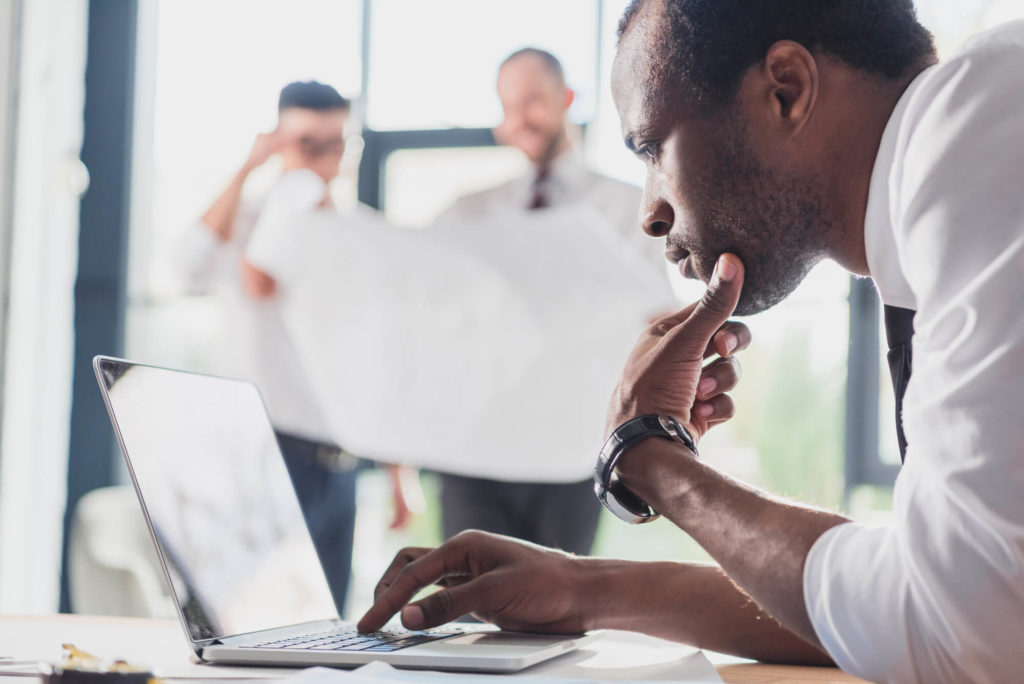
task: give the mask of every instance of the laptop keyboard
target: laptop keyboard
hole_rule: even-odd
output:
[[[248,645],[247,648],[262,648],[296,650],[336,651],[392,652],[405,648],[464,634],[466,630],[458,629],[429,631],[431,632],[409,631],[395,628],[369,633],[358,633],[354,627],[345,626],[326,631],[294,636],[283,639]]]

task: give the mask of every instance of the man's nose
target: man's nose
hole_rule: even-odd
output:
[[[641,214],[641,227],[644,232],[651,237],[660,238],[666,236],[672,228],[674,221],[674,212],[670,204],[663,200],[659,199],[652,202],[643,202]]]
[[[649,168],[643,191],[640,213],[641,228],[647,235],[657,238],[665,237],[671,230],[675,221],[674,211],[671,205],[666,199],[661,187],[662,179]]]

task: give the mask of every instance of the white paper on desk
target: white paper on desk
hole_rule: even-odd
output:
[[[570,482],[586,478],[600,444],[607,401],[631,347],[651,316],[675,307],[664,273],[651,268],[591,207],[575,206],[527,213],[483,225],[451,224],[420,231],[394,228],[369,211],[341,218],[323,212],[301,215],[265,215],[248,246],[248,259],[278,279],[282,314],[323,408],[334,438],[347,449],[367,457],[500,480]]]

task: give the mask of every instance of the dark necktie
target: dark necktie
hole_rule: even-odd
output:
[[[889,349],[887,356],[895,395],[897,436],[901,455],[901,461],[905,460],[907,444],[902,423],[902,407],[904,395],[912,372],[912,340],[914,333],[913,323],[915,311],[908,309],[886,305],[884,309],[884,318],[887,342]]]
[[[532,210],[546,208],[550,205],[549,201],[546,183],[550,175],[550,168],[546,166],[537,168],[535,176],[531,185],[531,194],[528,209]]]

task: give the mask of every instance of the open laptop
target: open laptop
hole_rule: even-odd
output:
[[[213,663],[352,667],[380,659],[397,667],[502,672],[516,671],[575,649],[595,635],[543,635],[503,632],[489,626],[450,624],[439,629],[410,632],[396,623],[374,634],[360,634],[338,616],[259,391],[252,383],[155,367],[100,355],[93,360],[95,373],[189,643],[198,657]]]

